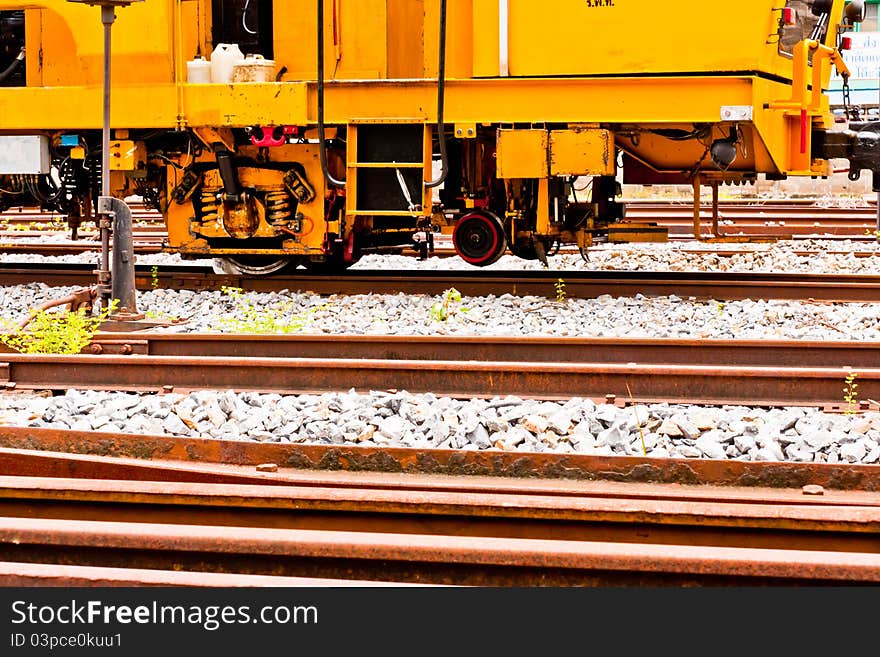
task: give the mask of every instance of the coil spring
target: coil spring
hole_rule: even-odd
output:
[[[97,200],[101,193],[102,187],[102,160],[100,156],[89,155],[87,162],[87,173],[88,183],[91,187],[92,192],[96,209],[97,209]]]
[[[201,202],[201,219],[205,222],[215,221],[218,219],[219,207],[219,202],[216,190],[207,190],[203,189],[200,196]]]
[[[274,224],[285,223],[292,217],[292,206],[289,194],[284,190],[268,191],[265,197],[266,213],[268,222]]]

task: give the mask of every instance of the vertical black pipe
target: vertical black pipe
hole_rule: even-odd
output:
[[[444,120],[446,62],[447,7],[446,0],[440,0],[440,27],[438,73],[438,89],[437,130],[441,159],[441,173],[437,180],[425,182],[426,188],[433,188],[439,186],[446,180],[448,173],[448,158],[446,144]]]
[[[335,179],[330,172],[327,162],[326,143],[324,136],[324,12],[324,0],[317,0],[318,9],[317,14],[317,99],[319,152],[322,170],[327,182],[334,186],[344,188],[347,181]]]

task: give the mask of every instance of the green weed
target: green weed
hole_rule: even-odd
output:
[[[242,289],[224,286],[220,289],[238,306],[232,316],[221,319],[221,326],[231,332],[250,334],[278,333],[285,334],[301,332],[312,320],[316,313],[327,308],[330,304],[324,304],[298,313],[294,313],[294,305],[293,301],[281,302],[276,302],[267,306],[258,306],[244,296]]]
[[[565,302],[567,297],[566,286],[564,279],[560,278],[555,282],[556,302],[560,304]]]
[[[845,379],[845,386],[843,390],[844,395],[843,399],[847,406],[844,410],[844,415],[852,415],[856,413],[858,409],[858,391],[857,393],[858,384],[854,382],[858,374],[850,371]]]
[[[460,305],[462,298],[461,294],[456,288],[450,288],[445,290],[439,302],[432,305],[430,312],[430,317],[436,321],[446,321],[453,316],[460,312],[467,312],[468,309]]]
[[[100,326],[115,308],[119,301],[115,300],[108,307],[95,314],[87,314],[84,308],[74,311],[55,311],[43,310],[34,312],[25,330],[19,330],[15,327],[5,326],[7,332],[0,334],[0,341],[18,352],[28,354],[79,354],[84,347],[89,345]]]

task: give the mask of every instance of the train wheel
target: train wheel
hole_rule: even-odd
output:
[[[289,268],[294,268],[299,262],[288,257],[244,255],[215,259],[214,264],[215,273],[222,273],[234,275],[263,276],[274,274]]]
[[[456,225],[453,234],[453,243],[457,254],[468,263],[477,266],[487,266],[497,261],[503,254],[507,247],[507,243],[502,224],[498,217],[491,213],[484,211],[471,213],[461,218]]]

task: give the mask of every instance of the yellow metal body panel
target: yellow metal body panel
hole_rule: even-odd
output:
[[[616,173],[614,136],[612,132],[606,129],[585,127],[568,130],[558,130],[550,132],[550,175],[557,176],[595,175],[600,176],[612,176]]]
[[[696,123],[719,123],[721,105],[752,106],[756,133],[753,155],[759,171],[787,173],[804,172],[802,164],[793,160],[794,120],[782,109],[765,109],[764,104],[789,99],[791,86],[757,77],[705,76],[698,81],[685,77],[618,79],[613,78],[553,79],[502,79],[479,81],[453,81],[447,84],[446,120],[452,123],[492,122],[615,123],[658,127]],[[186,125],[245,127],[249,125],[313,124],[316,111],[314,83],[284,83],[209,85],[182,85]],[[19,131],[101,128],[101,90],[93,87],[25,87],[0,90],[0,130]],[[368,112],[374,121],[399,122],[402,115],[407,121],[434,122],[436,85],[429,81],[387,82],[339,83],[326,87],[326,122],[344,125]],[[115,89],[110,121],[115,128],[175,127],[177,118],[177,97],[174,85],[122,86]],[[643,135],[643,150],[652,143],[652,158],[663,170],[677,168],[676,154],[683,144]],[[59,125],[58,107],[64,107],[63,125]],[[824,112],[811,112],[824,124]],[[537,164],[523,165],[533,170]]]
[[[110,166],[111,170],[125,171],[132,171],[137,168],[146,166],[147,160],[147,155],[144,143],[127,140],[110,140]]]
[[[548,133],[544,130],[500,130],[498,134],[497,157],[497,174],[499,178],[506,179],[529,178],[545,178],[548,172],[547,165]]]

